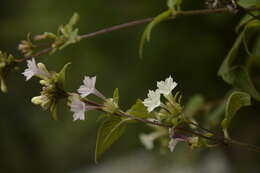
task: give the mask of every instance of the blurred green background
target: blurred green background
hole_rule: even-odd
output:
[[[50,173],[69,172],[95,172],[99,173],[134,172],[174,172],[178,173],[201,172],[260,172],[260,159],[259,154],[246,151],[236,147],[232,148],[208,149],[189,151],[186,145],[180,145],[174,153],[162,155],[155,151],[145,151],[138,138],[139,132],[150,132],[144,124],[131,125],[124,136],[102,157],[99,164],[94,164],[94,152],[97,129],[99,124],[96,119],[98,112],[88,113],[86,121],[72,122],[72,115],[66,105],[59,108],[60,121],[51,120],[50,114],[33,105],[29,100],[34,96],[39,95],[40,87],[36,79],[26,82],[21,73],[25,68],[25,64],[23,64],[20,71],[11,75],[8,80],[9,94],[0,94],[0,172],[6,173],[19,172],[46,172]],[[217,70],[236,37],[234,28],[240,17],[228,14],[213,14],[215,15],[181,17],[173,21],[168,21],[161,24],[154,30],[151,41],[145,48],[143,60],[138,57],[138,49],[140,37],[145,25],[137,26],[84,40],[77,44],[68,47],[52,56],[44,56],[36,60],[46,63],[49,69],[58,71],[66,62],[72,62],[67,74],[67,86],[69,90],[74,91],[81,85],[84,75],[97,75],[97,87],[106,97],[111,97],[114,88],[120,88],[121,106],[126,109],[138,98],[145,98],[148,89],[154,89],[156,81],[164,79],[170,75],[179,83],[178,89],[183,92],[185,101],[194,94],[200,93],[208,100],[212,100],[222,98],[230,88],[217,75]],[[55,32],[58,26],[66,23],[74,12],[78,12],[81,16],[79,24],[80,34],[89,33],[107,27],[138,19],[154,16],[166,9],[165,1],[135,0],[115,0],[111,1],[101,0],[76,0],[70,1],[54,0],[2,0],[0,8],[0,49],[18,56],[21,56],[17,50],[18,41],[25,39],[28,32],[33,35],[48,31]],[[232,125],[232,134],[236,139],[260,145],[258,132],[260,119],[259,112],[259,103],[254,103],[254,106],[243,109]],[[194,9],[203,8],[205,3],[201,0],[196,1],[190,1],[184,4],[184,9]]]

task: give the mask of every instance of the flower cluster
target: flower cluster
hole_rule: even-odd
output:
[[[0,83],[1,91],[3,92],[7,92],[7,88],[6,83],[5,81],[10,71],[17,68],[15,60],[13,56],[11,55],[6,54],[8,53],[4,53],[0,51]]]
[[[148,112],[152,112],[155,114],[156,120],[157,121],[162,122],[166,124],[170,124],[173,128],[179,125],[183,120],[183,109],[180,102],[181,102],[181,97],[177,91],[173,97],[172,92],[176,87],[178,85],[173,79],[170,75],[165,81],[158,81],[157,84],[157,88],[155,91],[151,90],[149,90],[148,94],[148,98],[146,98],[143,102],[144,106],[146,107]],[[144,134],[140,135],[140,139],[142,143],[146,146],[147,149],[152,149],[153,147],[153,141],[157,139],[166,139],[163,141],[168,141],[168,146],[171,152],[174,148],[177,143],[177,142],[181,141],[188,142],[188,138],[184,136],[178,137],[177,137],[176,133],[170,132],[172,131],[168,132],[161,133],[163,129],[157,128],[156,127],[154,132],[150,134]],[[161,101],[161,96],[165,97],[165,102]],[[159,112],[155,111],[156,107],[160,107]],[[170,139],[169,137],[168,133],[170,133]]]
[[[43,63],[40,63],[36,64],[35,58],[31,58],[33,59],[27,61],[27,69],[22,73],[26,78],[27,81],[33,77],[37,77],[40,79],[40,83],[43,87],[42,86],[42,91],[40,92],[40,96],[33,97],[31,100],[33,104],[39,105],[45,110],[49,109],[52,113],[54,119],[57,119],[56,107],[59,100],[66,97],[67,95],[64,88],[64,77],[66,69],[69,64],[66,64],[63,68],[59,73],[53,72],[49,72]]]
[[[77,90],[79,94],[73,93],[69,99],[69,103],[68,104],[70,107],[70,109],[73,113],[73,117],[74,121],[79,120],[85,120],[85,112],[91,110],[97,109],[97,106],[92,106],[94,105],[87,104],[81,100],[88,96],[92,94],[102,99],[106,99],[105,98],[95,87],[96,83],[96,76],[93,77],[85,76],[83,82],[83,86],[82,84],[78,90]]]
[[[22,54],[27,57],[32,55],[36,47],[37,46],[33,44],[30,38],[30,34],[29,35],[28,33],[27,40],[22,40],[18,46],[18,50],[21,51]]]
[[[161,103],[160,98],[162,93],[167,99],[171,100],[172,95],[171,93],[173,89],[177,86],[177,83],[173,81],[172,77],[170,75],[165,81],[161,81],[157,82],[157,87],[159,88],[154,91],[153,90],[149,90],[148,97],[143,102],[143,103],[147,108],[149,112],[153,111],[153,110],[161,105]]]

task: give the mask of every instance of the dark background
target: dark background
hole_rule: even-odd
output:
[[[155,151],[145,151],[138,138],[139,132],[150,131],[143,124],[131,125],[124,136],[103,156],[99,164],[94,164],[94,152],[97,129],[99,124],[96,120],[98,113],[88,113],[86,121],[72,122],[72,115],[66,105],[59,108],[60,121],[52,121],[49,112],[44,112],[30,101],[33,96],[39,95],[40,87],[37,80],[33,79],[26,83],[21,73],[25,68],[25,64],[21,64],[21,70],[17,73],[12,73],[8,80],[9,90],[8,94],[0,94],[0,172],[47,172],[51,173],[66,172],[160,172],[256,172],[260,172],[260,165],[259,154],[246,151],[236,147],[215,149],[206,149],[191,151],[184,145],[180,145],[174,153],[162,155]],[[36,60],[44,62],[49,69],[59,71],[66,62],[72,62],[67,74],[67,86],[69,90],[74,91],[81,85],[84,75],[97,75],[97,88],[108,97],[112,96],[114,88],[120,88],[121,106],[126,109],[138,98],[144,98],[148,90],[156,87],[154,82],[165,79],[171,74],[179,84],[178,89],[184,93],[184,101],[194,94],[200,93],[208,100],[212,100],[222,98],[230,88],[217,75],[217,71],[236,37],[234,28],[239,20],[240,15],[236,16],[229,14],[214,14],[210,15],[181,17],[175,20],[162,23],[152,32],[152,40],[146,45],[142,61],[138,55],[138,49],[140,38],[144,25],[129,28],[84,40],[53,55],[40,57]],[[137,0],[115,0],[111,1],[101,0],[75,0],[71,1],[51,0],[2,0],[0,8],[0,49],[18,56],[21,56],[17,50],[18,41],[25,39],[29,31],[32,35],[39,34],[45,31],[55,32],[60,24],[65,24],[74,12],[78,12],[82,16],[78,25],[81,34],[89,33],[107,27],[138,19],[154,16],[166,9],[165,1]],[[254,102],[254,106],[243,109],[232,125],[232,135],[237,139],[251,143],[259,144],[259,104]],[[184,4],[184,9],[195,9],[204,8],[204,2],[200,1],[190,1]]]

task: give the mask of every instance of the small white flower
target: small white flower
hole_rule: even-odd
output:
[[[144,105],[148,108],[148,112],[149,112],[153,111],[156,107],[160,106],[160,94],[157,89],[156,91],[149,90],[148,97],[149,98],[146,98],[143,102]]]
[[[154,148],[154,141],[162,135],[162,133],[160,132],[152,132],[154,133],[146,134],[140,134],[139,137],[141,142],[145,147],[147,150],[150,150]]]
[[[34,76],[38,76],[36,75],[46,77],[48,76],[48,73],[44,71],[36,65],[35,59],[33,57],[31,60],[27,60],[27,67],[29,68],[25,69],[26,70],[22,73],[26,78],[26,80],[28,80],[32,78]]]
[[[179,141],[177,139],[173,139],[173,138],[169,141],[169,145],[168,146],[171,152],[173,152],[175,148],[175,147]]]
[[[74,122],[76,120],[84,120],[85,118],[86,104],[83,102],[79,100],[81,99],[77,98],[79,97],[73,96],[70,105],[69,103],[70,109],[74,114],[73,115]]]
[[[162,94],[167,95],[169,95],[172,91],[177,85],[177,83],[173,81],[173,79],[170,75],[165,81],[161,81],[157,82],[158,91]]]
[[[80,94],[82,98],[83,98],[91,94],[93,94],[103,99],[105,99],[105,98],[95,87],[96,80],[96,76],[92,77],[93,78],[86,76],[85,77],[83,83],[85,84],[81,85],[79,89],[78,90],[78,91]]]
[[[70,105],[69,103],[70,109],[74,114],[73,115],[73,119],[74,121],[79,120],[85,120],[85,113],[86,111],[96,109],[96,107],[95,106],[91,106],[87,105],[83,102],[80,100],[79,96],[75,95],[73,95],[71,101]]]

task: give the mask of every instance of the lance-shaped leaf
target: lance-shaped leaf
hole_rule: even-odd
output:
[[[124,123],[130,119],[123,119],[116,117],[111,117],[102,124],[99,129],[98,132],[96,144],[95,156],[95,160],[97,163],[98,158],[117,140],[119,139],[124,132],[127,125]]]
[[[59,88],[60,86],[62,90],[63,88],[64,90],[65,84],[66,71],[68,67],[71,63],[67,63],[67,65],[66,63],[58,74],[58,82]]]
[[[143,53],[143,49],[145,44],[145,42],[150,40],[151,32],[154,27],[160,23],[166,20],[171,16],[172,16],[172,11],[171,9],[166,11],[165,11],[160,14],[156,17],[155,17],[153,21],[148,24],[143,33],[141,39],[140,43],[139,52],[140,57],[142,57]]]
[[[250,95],[244,92],[236,91],[234,91],[228,98],[226,103],[225,112],[225,117],[221,124],[225,133],[225,137],[229,138],[227,131],[228,126],[229,127],[232,120],[238,111],[243,107],[251,105],[251,99]]]
[[[114,91],[113,95],[113,99],[114,103],[118,105],[119,101],[119,90],[117,87]]]

